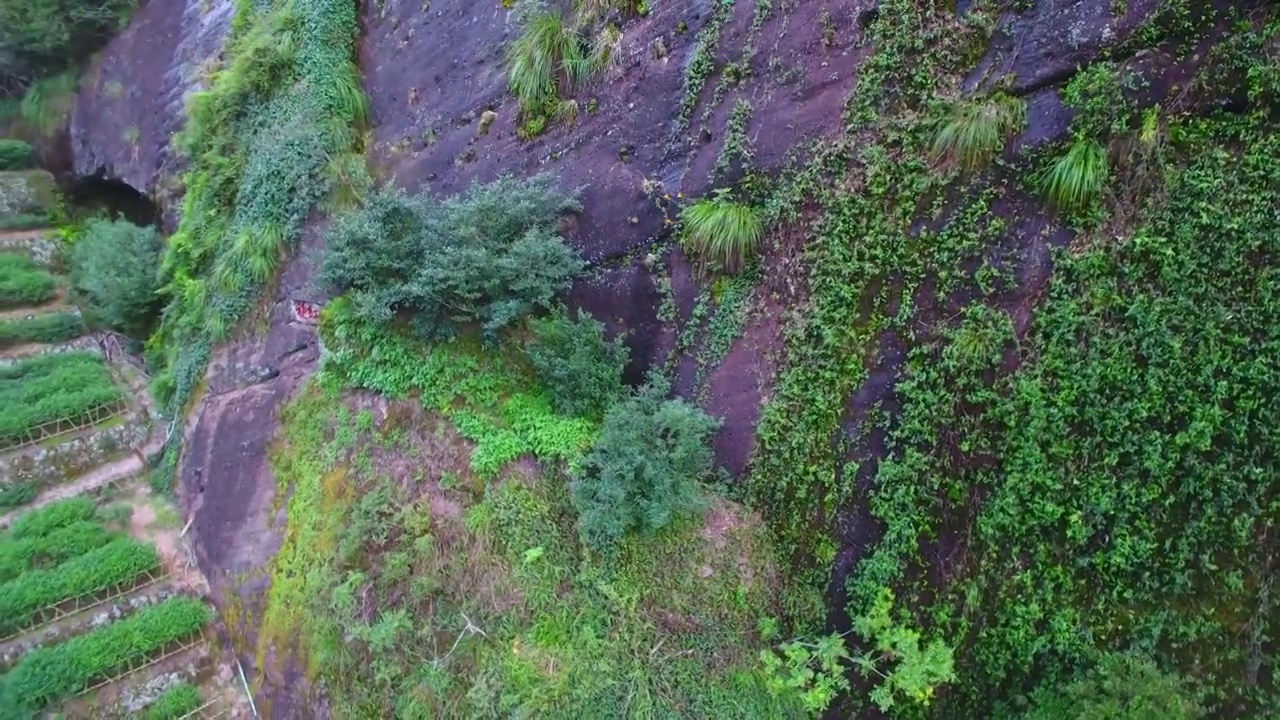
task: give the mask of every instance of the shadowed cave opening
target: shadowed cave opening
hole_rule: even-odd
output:
[[[97,174],[78,177],[66,191],[67,201],[79,211],[89,214],[104,213],[113,219],[125,219],[140,226],[153,226],[158,224],[161,218],[160,209],[150,197],[122,180],[107,177],[105,171],[100,170]]]

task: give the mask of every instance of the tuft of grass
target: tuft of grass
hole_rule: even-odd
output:
[[[575,7],[579,18],[584,22],[591,22],[601,18],[605,18],[615,11],[623,18],[647,14],[647,4],[641,0],[576,0]]]
[[[1001,93],[979,101],[962,101],[955,104],[951,116],[939,129],[934,141],[933,150],[936,160],[954,164],[967,171],[977,170],[992,161],[1001,151],[1009,137],[1023,128],[1026,121],[1026,105],[1024,100]]]
[[[576,24],[570,22],[559,12],[540,10],[527,17],[521,34],[513,43],[508,53],[508,87],[519,103],[524,120],[523,128],[541,131],[548,119],[560,118],[572,121],[576,116],[576,106],[571,113],[562,97],[571,94],[576,86],[607,66],[621,36],[615,27],[604,27],[592,39]],[[531,137],[538,132],[524,132]]]
[[[562,84],[571,84],[576,78],[585,76],[588,54],[581,34],[567,24],[558,12],[541,11],[529,18],[521,35],[512,44],[509,54],[508,85],[526,113],[538,112],[554,101]]]
[[[758,212],[751,206],[731,200],[728,190],[720,189],[710,198],[704,198],[687,207],[681,212],[682,240],[685,248],[705,261],[713,263],[728,272],[735,273],[740,271],[745,261],[758,247],[763,234],[763,222]]]
[[[1057,159],[1040,177],[1038,182],[1041,190],[1052,204],[1065,211],[1076,211],[1085,207],[1099,196],[1106,183],[1109,172],[1106,148],[1099,141],[1089,138],[1077,138],[1065,154]]]

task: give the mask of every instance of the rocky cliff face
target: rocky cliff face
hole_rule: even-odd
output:
[[[233,0],[149,0],[141,4],[126,29],[107,44],[84,75],[71,120],[70,137],[74,173],[82,177],[99,175],[122,181],[157,200],[180,203],[180,162],[172,143],[174,134],[184,127],[186,101],[190,93],[200,88],[218,59],[234,8]]]
[[[657,2],[650,16],[626,24],[611,68],[576,95],[582,112],[574,125],[557,124],[532,141],[519,139],[516,103],[506,91],[502,57],[516,31],[502,5],[449,0],[387,0],[363,4],[365,34],[360,59],[374,116],[372,163],[384,180],[443,196],[506,173],[556,172],[564,186],[580,188],[585,209],[571,237],[594,269],[572,292],[571,300],[627,336],[636,361],[631,377],[676,352],[677,387],[727,421],[717,441],[718,457],[736,474],[748,467],[760,407],[768,395],[787,311],[803,302],[804,269],[795,259],[808,237],[804,221],[776,229],[768,244],[770,272],[741,334],[711,368],[700,368],[680,336],[690,323],[699,324],[697,273],[677,250],[648,257],[653,244],[664,242],[667,215],[654,195],[701,196],[717,185],[716,170],[727,145],[745,142],[753,167],[769,172],[781,168],[792,153],[839,131],[843,109],[866,53],[860,24],[876,9],[870,0],[779,3],[763,16],[749,3]],[[314,329],[295,315],[294,300],[309,300],[310,258],[304,250],[287,265],[268,309],[266,330],[224,347],[208,376],[208,388],[189,416],[180,488],[185,513],[193,514],[197,554],[223,609],[239,612],[229,620],[245,662],[254,665],[251,613],[267,582],[260,571],[279,543],[278,492],[267,463],[267,450],[281,405],[313,369],[317,351]],[[75,111],[71,133],[76,173],[113,176],[156,196],[167,196],[180,163],[170,142],[183,123],[182,105],[218,52],[232,8],[227,0],[150,0],[89,70]],[[1224,86],[1212,99],[1187,96],[1186,83],[1209,46],[1178,60],[1162,46],[1161,2],[1130,0],[1119,14],[1111,0],[1070,3],[1045,1],[995,20],[989,46],[966,84],[971,90],[999,86],[1028,99],[1029,125],[1018,146],[1026,151],[1064,137],[1072,114],[1062,105],[1061,88],[1077,67],[1106,56],[1134,69],[1145,79],[1139,103],[1231,104],[1235,90]],[[1049,248],[1069,243],[1072,237],[1028,197],[995,210],[1011,218],[1005,242],[990,251],[1013,260],[1020,285],[1001,301],[1014,315],[1020,333],[1030,323],[1030,305],[1049,275]],[[866,409],[879,402],[892,412],[892,386],[907,349],[888,336],[867,382],[850,397],[844,433],[854,437]],[[864,506],[844,511],[830,606],[841,609],[842,579],[874,534]],[[284,694],[295,675],[286,663],[266,659],[267,693]],[[701,36],[711,49],[714,70],[691,88],[688,81]],[[874,439],[857,459],[868,474],[882,449]],[[282,716],[304,716],[285,702],[275,705]],[[489,111],[497,115],[485,132],[479,119]],[[306,246],[318,250],[315,227]]]

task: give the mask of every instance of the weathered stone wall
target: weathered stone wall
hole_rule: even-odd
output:
[[[60,244],[56,238],[45,232],[31,232],[0,236],[0,252],[17,252],[25,254],[38,264],[47,267],[55,265]]]
[[[21,215],[30,215],[46,213],[56,202],[56,190],[53,177],[47,172],[40,170],[0,172],[0,221],[14,218]]]
[[[104,429],[88,429],[59,440],[28,447],[0,457],[0,476],[4,483],[34,482],[40,485],[52,485],[66,481],[103,464],[120,458],[145,445],[152,427],[152,420],[144,414],[126,417],[123,422]]]

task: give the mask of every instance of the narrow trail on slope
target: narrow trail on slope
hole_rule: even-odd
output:
[[[50,503],[89,492],[133,476],[145,468],[144,458],[159,451],[164,441],[164,428],[153,425],[150,438],[145,446],[140,450],[136,450],[129,456],[120,460],[100,466],[82,475],[72,482],[62,484],[49,488],[40,494],[35,500],[0,517],[0,529],[6,528],[19,516],[40,508]]]

